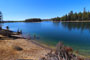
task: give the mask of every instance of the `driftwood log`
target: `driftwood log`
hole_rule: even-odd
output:
[[[56,47],[56,51],[53,53],[53,51],[52,51],[49,53],[44,57],[39,60],[85,60],[82,58],[78,57],[74,54],[73,53],[73,49],[69,47],[64,46],[63,43],[59,42]]]

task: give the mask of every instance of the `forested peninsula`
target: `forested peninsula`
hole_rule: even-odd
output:
[[[67,14],[61,17],[52,18],[53,21],[90,21],[90,11],[86,11],[85,7],[83,11],[84,12],[77,12],[79,13],[75,12],[75,13],[72,11],[71,11]]]

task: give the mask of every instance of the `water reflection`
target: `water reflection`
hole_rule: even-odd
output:
[[[60,22],[53,22],[53,25],[58,26],[60,25]]]
[[[68,28],[70,30],[74,29],[78,29],[82,31],[88,29],[86,30],[90,31],[90,23],[89,22],[85,23],[87,22],[63,22],[61,23],[63,27]]]
[[[0,29],[2,29],[2,23],[0,23]]]

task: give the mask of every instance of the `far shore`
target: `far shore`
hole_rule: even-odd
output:
[[[57,21],[47,20],[43,20],[40,22],[47,21],[58,22],[90,22],[90,21],[86,20],[87,21]],[[20,22],[24,22],[26,21],[4,21],[1,23],[11,23]],[[27,23],[29,23],[29,22],[25,22]],[[33,20],[33,22],[34,22],[34,21]]]
[[[59,21],[62,22],[90,22],[90,21]]]
[[[86,20],[87,21],[52,21],[55,22],[90,22],[90,21]]]

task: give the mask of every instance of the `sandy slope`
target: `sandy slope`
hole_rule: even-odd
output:
[[[32,42],[25,39],[14,39],[16,40],[10,39],[3,39],[5,40],[0,40],[0,60],[10,60],[23,59],[28,59],[39,60],[40,57],[44,57],[49,51],[49,50],[39,46],[33,43]],[[16,46],[23,48],[23,50],[21,51],[16,50],[15,47]],[[5,38],[5,37],[4,36],[4,38]]]

